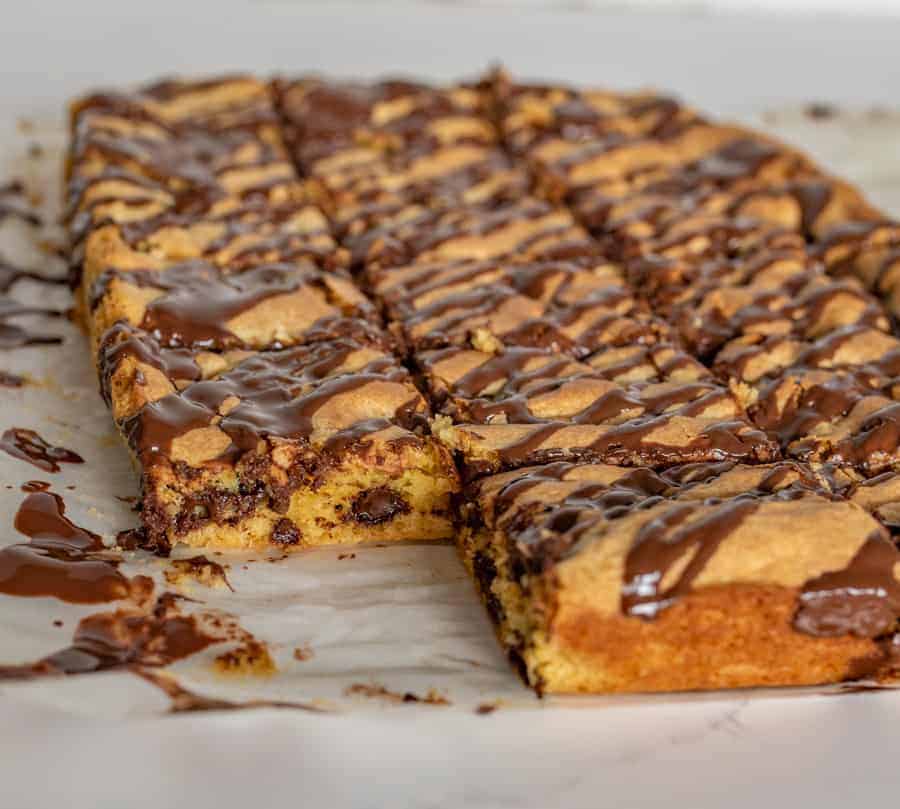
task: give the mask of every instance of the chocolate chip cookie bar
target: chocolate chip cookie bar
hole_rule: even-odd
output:
[[[148,546],[164,550],[175,542],[222,547],[275,547],[288,549],[327,544],[442,538],[448,535],[451,495],[456,487],[456,476],[448,451],[427,435],[428,406],[407,373],[385,347],[347,335],[277,350],[209,352],[188,348],[164,348],[147,334],[120,322],[107,332],[100,356],[103,387],[112,411],[142,471],[142,519]]]
[[[482,479],[466,491],[460,547],[508,653],[530,684],[543,693],[662,691],[807,684],[878,675],[892,666],[893,635],[900,613],[900,583],[893,577],[900,555],[882,525],[855,503],[833,498],[809,468],[789,462],[752,466],[730,463],[679,465],[660,473],[605,465],[555,463]]]
[[[453,533],[506,649],[532,687],[547,693],[653,691],[823,683],[863,677],[885,680],[900,674],[900,555],[890,533],[900,533],[900,345],[895,334],[899,298],[898,227],[852,188],[791,147],[744,127],[718,123],[655,91],[624,93],[518,82],[496,70],[477,82],[440,87],[409,81],[337,82],[311,76],[265,83],[248,77],[157,84],[129,94],[96,94],[74,106],[67,214],[85,317],[97,358],[102,390],[142,473],[146,543],[292,548],[318,544],[448,537]]]

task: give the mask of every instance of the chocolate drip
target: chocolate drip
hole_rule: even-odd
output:
[[[84,463],[83,458],[70,450],[49,444],[35,431],[22,428],[10,428],[4,432],[0,440],[0,449],[13,457],[27,462],[45,471],[52,472],[60,472],[60,463]]]
[[[623,613],[634,617],[653,618],[676,598],[689,592],[693,581],[700,574],[723,540],[736,529],[738,525],[758,507],[758,502],[750,499],[739,499],[718,507],[711,513],[685,524],[694,513],[695,507],[690,504],[677,504],[642,527],[629,551],[626,561],[621,601]],[[663,582],[670,568],[690,551],[693,555],[675,583],[663,590]]]
[[[0,223],[9,218],[17,218],[33,226],[38,227],[42,225],[42,218],[32,211],[19,205],[11,200],[25,196],[25,187],[21,181],[15,180],[0,185]]]
[[[136,665],[131,669],[135,674],[156,687],[168,696],[171,701],[169,712],[173,714],[212,711],[224,711],[271,708],[291,709],[322,713],[323,709],[308,703],[264,700],[249,700],[245,702],[235,702],[217,698],[206,697],[184,687],[168,674],[150,670]]]
[[[220,583],[232,591],[234,590],[227,577],[226,568],[216,561],[210,559],[205,555],[201,554],[191,557],[171,560],[169,566],[164,575],[169,582],[176,582],[180,576],[186,576],[194,579],[200,583],[210,586]]]
[[[176,595],[164,593],[150,612],[126,609],[94,614],[82,619],[74,635],[72,645],[29,665],[0,667],[0,679],[26,679],[40,676],[84,674],[113,669],[129,668],[135,665],[153,667],[165,666],[198,652],[223,639],[207,633],[193,616],[179,614]]]
[[[54,276],[45,274],[38,271],[18,267],[11,264],[0,256],[0,293],[7,293],[19,281],[25,279],[50,285],[64,285],[68,283],[67,276]]]
[[[82,604],[109,602],[130,596],[137,587],[145,587],[149,580],[139,577],[130,581],[117,570],[117,560],[103,557],[106,550],[99,536],[74,524],[64,516],[65,508],[62,498],[58,495],[38,489],[29,493],[16,514],[15,528],[32,539],[28,543],[10,545],[0,549],[0,592],[8,595],[29,597],[50,596],[68,602]]]
[[[867,539],[845,569],[826,573],[806,583],[803,588],[794,621],[796,630],[816,636],[827,637],[850,635],[866,638],[878,637],[896,629],[900,613],[900,583],[896,578],[900,563],[900,554],[885,534],[877,532]]]
[[[20,388],[26,385],[28,381],[26,377],[6,371],[0,370],[0,387],[16,388]]]
[[[0,298],[0,349],[10,349],[36,345],[58,344],[62,342],[62,337],[55,335],[35,333],[15,324],[7,322],[9,319],[21,316],[38,314],[53,317],[60,317],[63,313],[55,309],[25,305],[6,298]]]

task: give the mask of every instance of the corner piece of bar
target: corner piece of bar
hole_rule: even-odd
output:
[[[451,535],[450,496],[457,488],[456,472],[447,451],[427,433],[427,405],[395,358],[379,348],[345,337],[278,350],[214,352],[162,347],[148,335],[119,323],[104,342],[101,361],[104,390],[141,470],[143,494],[142,518],[151,545],[163,549],[178,541],[194,546],[303,548],[322,544],[445,538]]]
[[[546,693],[605,693],[820,684],[882,674],[890,669],[890,653],[900,617],[900,553],[877,521],[856,504],[834,497],[812,470],[792,461],[752,466],[730,463],[681,465],[662,472],[599,465],[558,463],[485,478],[466,489],[460,551],[495,622],[501,641],[533,687]]]

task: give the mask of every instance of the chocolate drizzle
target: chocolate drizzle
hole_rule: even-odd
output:
[[[11,349],[35,345],[45,345],[58,344],[62,342],[62,337],[57,335],[37,333],[29,330],[24,327],[7,321],[16,317],[32,315],[42,315],[52,317],[59,317],[64,313],[56,309],[22,304],[7,298],[0,298],[0,349]]]
[[[74,524],[64,516],[66,508],[60,495],[38,489],[28,494],[15,516],[15,529],[31,538],[29,543],[8,545],[0,550],[0,592],[8,595],[33,597],[50,596],[67,602],[80,604],[101,603],[127,598],[138,590],[146,588],[149,581],[142,576],[130,581],[118,571],[116,559],[108,554],[99,536]]]
[[[260,441],[269,437],[307,439],[313,434],[316,413],[336,397],[362,390],[367,385],[409,387],[407,372],[386,355],[375,359],[351,374],[335,375],[335,371],[360,346],[348,340],[256,354],[213,380],[198,381],[181,392],[148,404],[124,425],[125,433],[145,464],[152,464],[169,453],[174,439],[192,430],[214,425],[230,438],[231,444],[219,458],[233,462],[242,454],[256,449]],[[369,434],[395,423],[410,430],[421,426],[424,403],[414,396],[389,413],[359,420],[333,431],[322,444],[322,451],[337,454]]]
[[[17,204],[14,200],[25,197],[25,185],[20,181],[14,180],[0,185],[0,223],[9,218],[16,218],[36,227],[42,225],[42,219],[30,209]]]
[[[878,531],[867,539],[845,569],[826,573],[806,583],[800,596],[800,602],[794,618],[794,626],[801,632],[820,637],[831,637],[849,635],[865,638],[873,638],[885,635],[896,629],[900,618],[900,582],[897,577],[900,567],[900,554],[886,535]]]
[[[60,472],[60,463],[72,463],[79,464],[84,462],[83,458],[73,451],[47,443],[38,433],[30,429],[18,428],[10,428],[5,431],[0,439],[0,449],[13,457],[27,462],[45,471],[52,472]]]
[[[20,388],[26,385],[28,382],[27,378],[23,376],[9,372],[0,370],[0,387],[16,388]]]
[[[757,502],[751,499],[737,499],[717,508],[711,513],[689,521],[694,509],[690,504],[675,505],[663,514],[653,519],[640,530],[627,556],[621,598],[622,612],[635,617],[653,618],[676,598],[689,592],[692,583],[715,553],[720,543],[748,516],[757,508]],[[663,583],[669,570],[690,551],[694,553],[676,582],[663,589]]]
[[[225,275],[220,269],[198,262],[176,266],[163,272],[107,273],[98,280],[92,295],[94,307],[101,301],[114,278],[143,288],[160,289],[162,295],[149,302],[139,326],[166,348],[186,347],[224,349],[242,347],[246,344],[228,328],[231,320],[270,299],[304,290],[311,296],[322,299],[324,306],[332,310],[331,314],[311,323],[304,323],[304,332],[297,334],[290,332],[290,322],[277,331],[285,331],[292,340],[314,340],[350,333],[367,334],[366,322],[375,323],[374,310],[361,298],[357,301],[340,301],[330,285],[333,281],[309,266],[269,265],[250,269],[235,275]],[[266,347],[279,348],[281,343],[274,341]]]
[[[225,711],[264,708],[293,709],[321,713],[325,710],[312,704],[292,701],[252,700],[237,702],[204,696],[186,688],[170,675],[135,665],[131,669],[135,674],[156,687],[168,696],[171,701],[169,711],[174,714],[213,711]]]
[[[58,276],[48,275],[39,271],[21,268],[12,264],[0,257],[0,293],[7,293],[18,281],[27,280],[50,285],[64,285],[69,282],[65,275]]]
[[[74,635],[72,644],[32,664],[0,667],[0,679],[26,679],[39,676],[84,674],[136,666],[161,667],[192,655],[223,639],[219,635],[209,633],[193,615],[182,615],[178,607],[177,596],[164,592],[149,611],[127,608],[90,615],[80,621]]]

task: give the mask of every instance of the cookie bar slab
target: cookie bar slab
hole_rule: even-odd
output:
[[[279,350],[215,352],[161,347],[152,336],[119,323],[107,336],[101,358],[103,385],[112,410],[141,470],[143,496],[142,517],[148,545],[163,550],[178,541],[194,546],[299,548],[327,544],[445,538],[451,535],[450,497],[458,481],[449,453],[427,433],[427,405],[395,358],[379,347],[346,337]]]
[[[467,490],[460,551],[497,626],[498,636],[528,683],[541,693],[601,693],[819,684],[885,673],[900,614],[900,555],[882,526],[857,504],[834,498],[809,469],[788,461],[756,466],[727,463],[687,465],[662,472],[587,464],[553,464],[482,479]]]

